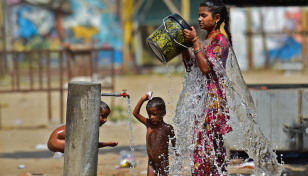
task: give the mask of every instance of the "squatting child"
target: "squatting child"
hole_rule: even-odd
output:
[[[166,109],[164,100],[159,97],[153,97],[150,101],[148,95],[144,95],[139,101],[134,110],[133,114],[139,121],[145,125],[147,129],[146,138],[147,151],[149,159],[148,162],[148,169],[147,176],[153,176],[159,174],[163,176],[169,175],[169,156],[168,152],[169,140],[171,140],[172,146],[175,147],[176,141],[173,128],[171,125],[164,122],[163,119],[166,113]],[[140,114],[140,109],[143,103],[148,100],[149,100],[146,106],[146,110],[148,114],[148,118],[146,118]]]
[[[49,150],[53,152],[60,152],[64,153],[65,145],[65,135],[66,125],[63,125],[54,130],[50,136],[50,137],[47,144]],[[111,112],[109,107],[105,102],[101,101],[100,106],[100,126],[102,126],[107,120],[107,118]],[[118,142],[113,142],[109,141],[111,142],[99,142],[98,147],[99,148],[105,147],[108,146],[113,147],[118,145]]]

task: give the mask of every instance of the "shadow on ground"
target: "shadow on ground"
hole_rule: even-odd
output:
[[[17,159],[22,159],[39,158],[52,158],[54,154],[54,153],[48,150],[44,150],[44,151],[25,152],[21,152],[7,153],[0,153],[0,158],[4,158]]]
[[[52,158],[54,154],[55,153],[48,150],[39,150],[41,151],[23,152],[23,151],[11,153],[0,153],[0,158],[21,159],[40,158]],[[129,151],[131,150],[129,146],[120,146],[116,147],[108,147],[100,149],[99,149],[98,153],[99,155],[103,155],[108,153],[121,154],[119,153],[123,150]],[[146,146],[135,146],[135,154],[139,155],[142,154],[146,154]]]

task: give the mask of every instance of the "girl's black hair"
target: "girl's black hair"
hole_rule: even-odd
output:
[[[105,102],[101,101],[100,104],[100,108],[103,109],[108,109],[110,112],[110,108],[109,107]]]
[[[155,107],[153,108],[158,108],[160,110],[165,110],[166,108],[165,103],[163,99],[159,97],[154,97],[150,100],[149,100],[146,106],[146,108],[151,108]]]
[[[200,5],[200,7],[207,7],[212,14],[213,19],[217,14],[220,14],[220,20],[217,24],[217,27],[220,28],[220,26],[224,21],[225,23],[225,24],[224,28],[228,36],[229,41],[232,47],[232,37],[230,31],[230,19],[228,11],[225,5],[222,0],[204,0]]]

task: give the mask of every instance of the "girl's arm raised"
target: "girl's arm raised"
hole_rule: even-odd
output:
[[[210,67],[209,67],[207,59],[203,53],[201,48],[200,43],[198,38],[196,38],[197,36],[196,31],[192,25],[192,31],[185,29],[184,28],[184,33],[183,31],[186,40],[191,41],[194,39],[193,44],[195,50],[201,49],[201,51],[200,51],[196,54],[195,55],[196,60],[203,75],[206,75],[210,73]]]

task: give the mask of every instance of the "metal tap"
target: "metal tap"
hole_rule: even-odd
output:
[[[126,93],[126,90],[128,89],[122,89],[123,93],[118,93],[120,92],[114,93],[101,93],[101,96],[110,96],[121,97],[121,96],[125,98],[127,97],[130,98],[129,94]]]

